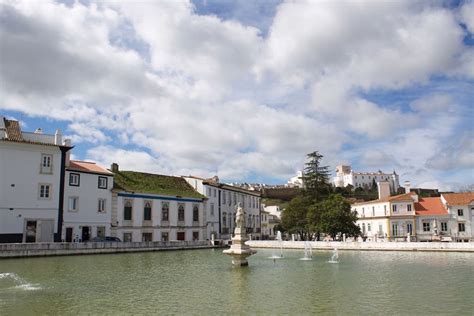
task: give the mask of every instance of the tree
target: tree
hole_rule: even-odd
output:
[[[313,198],[316,203],[323,197],[328,195],[332,190],[332,188],[329,182],[329,176],[330,174],[328,166],[321,166],[321,161],[323,157],[317,150],[307,155],[308,162],[306,162],[303,177],[304,192]]]
[[[299,195],[292,199],[289,204],[287,208],[283,210],[281,220],[281,224],[285,231],[291,234],[297,234],[302,240],[306,240],[310,236],[311,232],[307,217],[308,209],[312,204],[312,200],[307,196],[303,195]]]
[[[334,238],[338,234],[345,234],[349,236],[356,236],[360,234],[360,228],[355,224],[357,220],[357,214],[351,210],[351,207],[349,203],[345,198],[338,194],[333,194],[323,201],[319,203],[316,208],[319,209],[319,215],[318,222],[312,223],[316,228],[317,230],[330,235]]]

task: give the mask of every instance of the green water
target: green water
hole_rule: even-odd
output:
[[[57,315],[89,314],[194,314],[205,315],[244,314],[279,314],[381,315],[385,314],[422,315],[436,314],[465,315],[474,315],[474,254],[464,253],[356,252],[340,252],[339,263],[327,263],[332,253],[320,251],[315,254],[312,261],[300,261],[303,251],[284,251],[284,258],[275,261],[268,259],[272,254],[272,250],[261,250],[249,260],[250,266],[246,268],[233,268],[229,257],[222,254],[220,249],[164,252],[1,260],[0,265],[0,315],[52,314]]]

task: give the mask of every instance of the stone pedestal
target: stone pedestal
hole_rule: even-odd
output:
[[[232,256],[232,264],[235,266],[247,266],[248,264],[247,257],[257,252],[244,243],[248,240],[245,228],[241,227],[237,227],[234,231],[234,236],[232,239],[232,244],[230,249],[224,250],[223,253]]]

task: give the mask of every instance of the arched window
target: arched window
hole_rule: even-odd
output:
[[[185,219],[185,206],[183,204],[179,204],[178,207],[178,221],[184,221]]]
[[[126,200],[124,206],[124,208],[123,219],[127,221],[132,220],[132,202],[130,200]]]
[[[146,221],[151,221],[152,213],[152,207],[151,202],[147,201],[146,200],[144,207],[144,218],[142,218]]]
[[[194,222],[198,222],[199,220],[199,209],[198,205],[194,205],[193,208],[193,220]]]
[[[162,221],[168,221],[169,219],[169,204],[165,202],[163,203],[162,204]]]

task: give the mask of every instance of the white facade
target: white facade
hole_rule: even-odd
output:
[[[468,193],[463,193],[441,194],[441,200],[452,219],[451,228],[452,236],[454,240],[463,241],[474,241],[474,192],[466,192]]]
[[[205,240],[206,229],[204,213],[204,204],[202,199],[179,198],[175,197],[125,192],[114,192],[113,197],[116,201],[117,209],[112,219],[113,223],[112,235],[118,237],[123,241],[167,241],[184,240],[188,241],[197,240]],[[125,216],[126,208],[131,208],[131,220]],[[184,216],[180,218],[180,208],[184,208]]]
[[[212,239],[211,235],[220,239],[230,239],[235,227],[235,217],[237,204],[241,203],[246,215],[245,226],[249,235],[254,239],[259,238],[261,234],[260,211],[260,193],[255,191],[251,191],[225,184],[219,183],[217,177],[210,179],[205,179],[192,176],[185,176],[184,179],[196,190],[208,198],[206,212],[207,239]]]
[[[111,191],[113,187],[113,174],[105,169],[98,166],[94,163],[86,162],[72,161],[66,169],[65,180],[64,221],[62,236],[62,240],[68,242],[75,241],[86,241],[96,237],[101,237],[110,236],[112,195]]]
[[[399,181],[399,177],[394,170],[394,172],[390,174],[381,172],[383,171],[373,172],[354,172],[350,166],[339,165],[336,169],[336,175],[333,180],[335,187],[345,187],[349,185],[353,186],[355,190],[356,188],[371,189],[374,182],[387,181],[390,185],[390,189],[393,193],[397,192],[400,187]]]
[[[287,185],[290,187],[294,187],[303,188],[303,173],[302,171],[298,171],[296,176],[293,177],[288,180]]]
[[[415,211],[414,204],[417,200],[415,195],[409,194],[404,194],[396,196],[383,198],[378,200],[352,204],[352,209],[357,212],[358,217],[357,224],[361,230],[362,236],[367,237],[368,240],[377,240],[381,239],[394,240],[404,240],[409,232],[411,237],[416,234],[415,225]]]
[[[61,163],[61,152],[62,140],[59,131],[54,135],[26,133],[21,131],[17,121],[7,120],[0,116],[0,242],[40,242],[53,241],[54,235],[57,231],[60,193]]]

